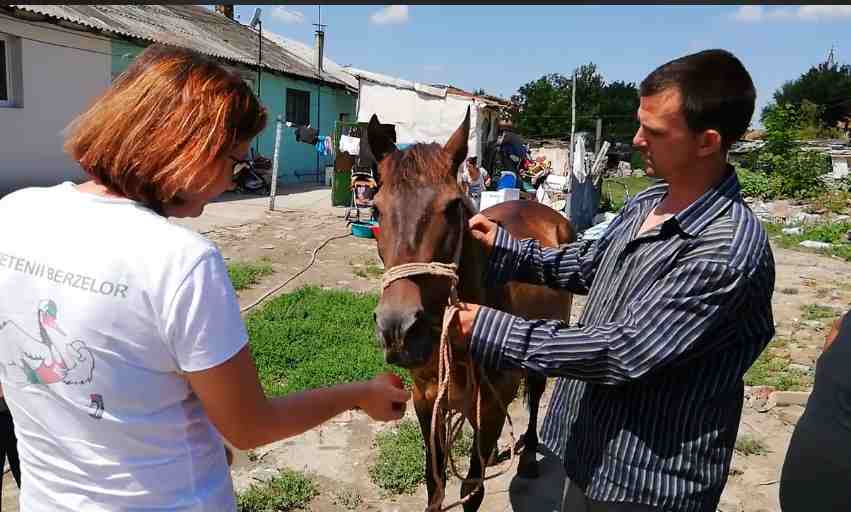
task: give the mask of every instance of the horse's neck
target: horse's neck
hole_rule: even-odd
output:
[[[459,297],[462,301],[479,304],[484,303],[484,276],[486,271],[487,259],[484,249],[480,242],[472,237],[468,231],[465,231],[461,256],[459,263],[459,285],[458,289]]]

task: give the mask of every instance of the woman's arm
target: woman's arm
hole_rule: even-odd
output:
[[[845,317],[848,313],[845,314],[835,320],[831,329],[826,338],[822,351],[823,352],[827,351],[829,347],[834,341],[838,335],[841,326],[843,322]]]
[[[255,366],[247,346],[225,363],[206,370],[188,373],[188,380],[214,425],[225,438],[239,449],[246,450],[303,433],[347,410],[360,407],[372,418],[379,421],[397,420],[403,416],[410,393],[401,387],[401,379],[391,374],[381,374],[371,380],[303,391],[272,399],[266,397],[259,382]]]

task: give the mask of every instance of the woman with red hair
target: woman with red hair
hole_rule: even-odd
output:
[[[299,434],[348,409],[361,408],[374,419],[385,421],[401,418],[409,395],[389,373],[372,379],[270,399],[262,391],[248,346],[248,337],[222,255],[213,243],[165,218],[199,216],[207,203],[233,186],[234,171],[240,168],[251,141],[264,128],[268,115],[244,82],[236,75],[192,51],[156,45],[147,49],[70,127],[65,149],[92,180],[76,185],[68,182],[52,187],[22,189],[0,200],[0,346],[0,380],[15,423],[22,470],[21,510],[40,512],[106,510],[234,511],[236,506],[222,436],[239,449],[248,449]]]

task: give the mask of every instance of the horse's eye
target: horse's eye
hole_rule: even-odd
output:
[[[462,201],[461,197],[448,202],[444,210],[444,213],[449,220],[458,220],[459,211]]]

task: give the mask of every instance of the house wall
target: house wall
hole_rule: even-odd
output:
[[[332,136],[335,124],[341,114],[347,114],[349,119],[355,119],[356,95],[337,88],[332,88],[324,85],[320,88],[316,83],[271,74],[263,72],[261,82],[261,96],[268,113],[268,121],[266,129],[260,134],[259,149],[261,154],[271,159],[274,154],[276,119],[280,115],[285,122],[286,107],[285,102],[287,88],[310,92],[310,124],[323,136]],[[324,166],[333,164],[333,159],[329,157],[319,156],[314,147],[296,141],[294,129],[283,125],[279,161],[279,183],[287,184],[324,182]]]
[[[91,100],[106,89],[110,82],[110,44],[109,39],[88,34],[84,35],[57,27],[22,21],[0,14],[0,32],[20,37],[22,101],[19,107],[0,107],[0,194],[28,186],[50,186],[67,180],[80,181],[85,178],[76,163],[64,153],[62,131],[73,118],[87,107]]]
[[[251,147],[258,147],[260,155],[273,159],[277,115],[284,116],[286,111],[285,101],[287,88],[310,92],[310,118],[311,126],[316,127],[321,121],[320,135],[332,135],[334,124],[341,113],[348,114],[350,119],[354,119],[356,106],[356,96],[341,89],[321,86],[321,99],[317,101],[318,83],[278,75],[261,71],[260,90],[261,101],[267,109],[268,117],[267,126]],[[316,172],[322,175],[324,166],[333,164],[331,157],[320,157],[317,163],[317,153],[313,146],[296,142],[293,129],[283,126],[279,160],[279,184],[313,183],[317,181]],[[144,48],[124,41],[114,40],[112,44],[112,63],[111,70],[113,77],[124,71],[130,63]],[[238,70],[255,86],[256,70],[239,66]]]

